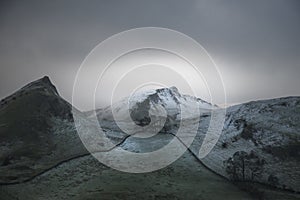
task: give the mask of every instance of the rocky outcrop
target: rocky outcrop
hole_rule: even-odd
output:
[[[166,120],[162,129],[162,132],[169,132],[179,126],[179,121],[183,118],[187,117],[181,115],[181,109],[184,109],[187,116],[191,118],[196,117],[195,113],[195,109],[199,109],[202,114],[208,112],[212,109],[216,109],[217,105],[213,105],[199,98],[194,97],[187,95],[182,95],[175,86],[168,88],[164,88],[153,90],[149,90],[135,93],[130,97],[123,99],[123,100],[103,109],[96,110],[95,112],[101,124],[104,121],[109,122],[113,122],[116,120],[116,116],[123,121],[128,121],[132,120],[136,124],[140,126],[146,126],[150,124],[152,117],[152,120],[162,121],[164,117]],[[91,111],[85,113],[88,115],[92,115],[94,113]]]

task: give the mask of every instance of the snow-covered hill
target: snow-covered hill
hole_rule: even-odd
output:
[[[227,108],[226,118],[222,133],[214,149],[201,161],[209,168],[223,176],[235,181],[250,182],[256,182],[274,186],[280,188],[300,192],[300,159],[300,97],[289,97],[269,100],[255,101]],[[201,114],[198,133],[191,147],[195,155],[199,155],[199,151],[207,132],[211,119],[211,110],[217,111],[219,108],[197,98],[185,95],[181,95],[176,88],[172,87],[133,94],[133,96],[115,104],[113,108],[118,119],[126,121],[130,117],[138,126],[147,126],[153,119],[150,110],[158,116],[166,111],[167,118],[165,122],[163,132],[176,133],[176,128],[180,120],[180,109],[184,108],[191,113],[190,118],[194,117],[195,109],[199,108]],[[112,127],[119,127],[115,124],[111,123],[104,124],[108,121],[114,121],[111,108],[96,111],[101,124]],[[190,127],[192,128],[195,122],[190,119]]]
[[[90,117],[96,114],[100,122],[104,123],[108,121],[128,122],[132,120],[134,121],[134,123],[140,126],[144,126],[149,125],[151,121],[161,121],[166,122],[164,128],[172,126],[175,121],[179,121],[183,119],[198,117],[203,114],[209,112],[213,109],[217,109],[218,107],[207,102],[199,98],[187,95],[180,94],[180,93],[176,87],[171,87],[169,88],[155,89],[151,90],[136,92],[131,96],[124,99],[110,106],[103,109],[99,109],[94,112],[90,111],[86,113]]]
[[[231,107],[227,109],[226,119],[222,134],[217,144],[213,149],[202,161],[208,167],[218,173],[234,181],[251,182],[257,182],[262,183],[280,188],[300,192],[300,186],[300,122],[300,97],[288,97],[276,99],[259,101],[255,101]],[[199,132],[191,148],[193,152],[197,153],[205,135],[209,118],[209,116],[201,119]]]

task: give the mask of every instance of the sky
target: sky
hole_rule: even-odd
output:
[[[227,95],[227,104],[235,104],[260,99],[267,99],[285,96],[300,96],[300,0],[230,0],[226,1],[220,0],[187,1],[167,0],[163,1],[157,0],[146,1],[140,0],[121,0],[97,1],[65,0],[57,1],[31,0],[25,1],[1,0],[0,8],[0,98],[7,96],[26,84],[43,76],[48,75],[57,88],[61,96],[71,103],[72,97],[72,89],[77,71],[82,62],[92,49],[102,41],[113,35],[126,30],[141,27],[162,27],[175,30],[183,33],[194,39],[204,47],[218,66],[223,79]],[[91,109],[82,102],[78,109],[85,110]]]

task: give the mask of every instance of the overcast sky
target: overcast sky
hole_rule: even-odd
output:
[[[62,96],[70,102],[72,95],[72,87],[76,73],[81,63],[88,53],[99,43],[112,35],[132,28],[152,26],[169,28],[182,32],[198,41],[210,54],[218,66],[223,77],[227,93],[228,103],[238,103],[252,100],[294,95],[300,95],[300,0],[250,0],[246,1],[236,0],[177,1],[171,0],[152,0],[144,1],[140,0],[132,1],[128,0],[86,1],[67,0],[55,1],[24,1],[2,0],[0,6],[0,97],[3,98],[28,83],[45,75],[49,76]],[[89,109],[82,106],[82,109]]]

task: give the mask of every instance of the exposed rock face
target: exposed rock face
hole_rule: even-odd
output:
[[[151,117],[159,120],[160,117],[166,116],[166,122],[162,130],[163,132],[167,132],[175,129],[179,122],[181,117],[181,109],[185,109],[185,110],[189,117],[194,117],[195,109],[200,109],[202,113],[207,112],[218,107],[211,104],[201,99],[193,97],[188,95],[181,95],[176,87],[171,87],[169,88],[165,88],[140,92],[134,94],[130,97],[126,98],[112,106],[102,109],[96,111],[99,121],[114,121],[113,110],[115,115],[119,115],[122,120],[128,120],[128,118],[132,119],[135,123],[140,126],[144,126],[148,125],[151,121]],[[127,115],[127,111],[128,110],[130,115]],[[90,114],[93,112],[87,112]]]
[[[23,181],[56,164],[61,161],[78,154],[85,152],[77,135],[75,129],[71,110],[72,106],[60,97],[56,89],[47,76],[27,85],[12,95],[2,100],[0,110],[0,175],[0,183],[6,183]]]

